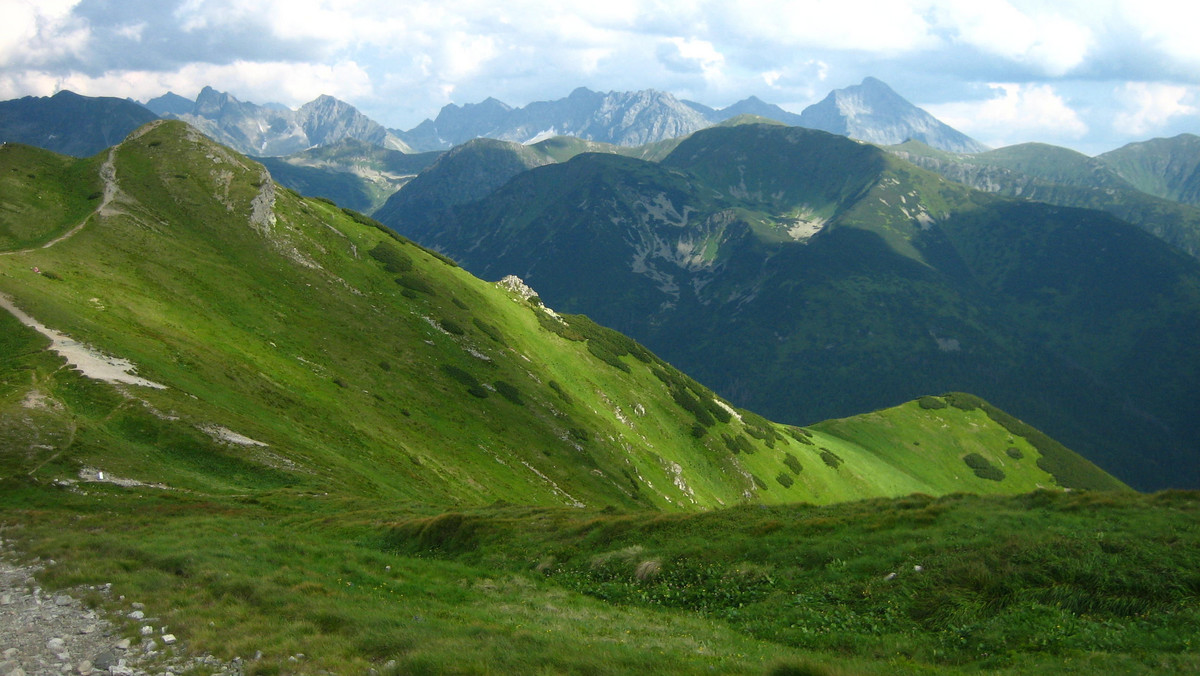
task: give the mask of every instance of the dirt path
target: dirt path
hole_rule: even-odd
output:
[[[109,149],[108,155],[99,172],[104,184],[101,202],[93,211],[79,223],[63,234],[37,247],[11,251],[0,252],[0,255],[11,255],[28,253],[49,248],[75,235],[87,225],[96,216],[110,216],[121,212],[111,205],[120,193],[119,187],[117,182],[115,164],[115,152],[118,146]]]
[[[114,600],[124,609],[114,617],[89,608],[76,597],[85,596],[112,602],[111,585],[86,586],[58,593],[50,593],[40,587],[35,577],[42,567],[42,563],[24,564],[14,563],[10,543],[0,539],[0,676],[42,676],[120,674],[127,676],[143,676],[180,673],[190,668],[199,668],[201,672],[237,676],[243,672],[242,659],[224,662],[209,655],[189,656],[183,644],[153,617],[147,617],[142,603],[126,602],[122,596]]]

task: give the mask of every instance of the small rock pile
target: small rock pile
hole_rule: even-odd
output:
[[[227,663],[210,655],[190,658],[168,627],[154,626],[154,618],[146,617],[143,603],[132,603],[126,616],[111,622],[95,610],[87,609],[76,597],[63,593],[48,593],[39,586],[34,576],[39,569],[39,565],[25,566],[15,564],[5,558],[6,543],[0,538],[0,676],[61,676],[65,674],[84,676],[105,674],[129,676],[172,675],[200,666],[207,673],[241,676],[243,663],[239,658]],[[94,592],[107,597],[111,592],[111,583],[72,590],[81,593]],[[140,642],[120,636],[128,626],[139,626]]]

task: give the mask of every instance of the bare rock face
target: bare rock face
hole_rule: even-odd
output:
[[[825,131],[880,145],[896,145],[912,139],[921,141],[932,147],[951,152],[970,153],[986,151],[987,147],[941,122],[922,109],[910,103],[881,81],[868,77],[861,84],[831,92],[826,98],[802,111],[799,122],[801,126]]]
[[[509,275],[496,282],[498,286],[518,295],[527,301],[538,294],[520,278],[515,275]]]

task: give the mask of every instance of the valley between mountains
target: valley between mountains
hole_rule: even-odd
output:
[[[0,314],[0,537],[38,567],[38,585],[76,596],[135,644],[143,637],[117,597],[135,598],[176,637],[167,662],[198,655],[190,673],[212,673],[236,663],[243,673],[881,673],[1181,672],[1200,667],[1194,642],[1200,627],[1195,493],[1135,493],[1173,471],[1186,483],[1195,356],[1186,350],[1196,320],[1196,262],[1130,225],[1089,211],[1017,203],[970,191],[867,145],[809,130],[754,124],[714,128],[662,149],[657,162],[607,152],[546,159],[553,148],[474,143],[435,159],[373,218],[278,185],[268,169],[177,120],[156,120],[105,152],[81,159],[11,142],[0,147],[0,290],[18,312]],[[50,330],[123,367],[128,378],[101,378],[51,350]],[[505,163],[512,175],[464,199],[448,176],[495,175],[479,157]],[[1025,414],[1061,410],[1049,435]],[[722,338],[739,345],[719,361],[702,355]]]

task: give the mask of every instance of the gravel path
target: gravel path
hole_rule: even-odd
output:
[[[146,617],[140,603],[130,603],[127,617],[111,622],[100,612],[86,608],[76,596],[93,593],[108,597],[109,585],[75,589],[68,593],[49,593],[40,588],[34,576],[41,566],[12,563],[10,545],[0,539],[0,676],[60,676],[64,674],[145,676],[189,673],[239,675],[243,672],[240,659],[226,664],[211,656],[189,657],[167,627],[160,627],[153,617]],[[133,640],[122,636],[124,627],[139,627],[140,638]]]

